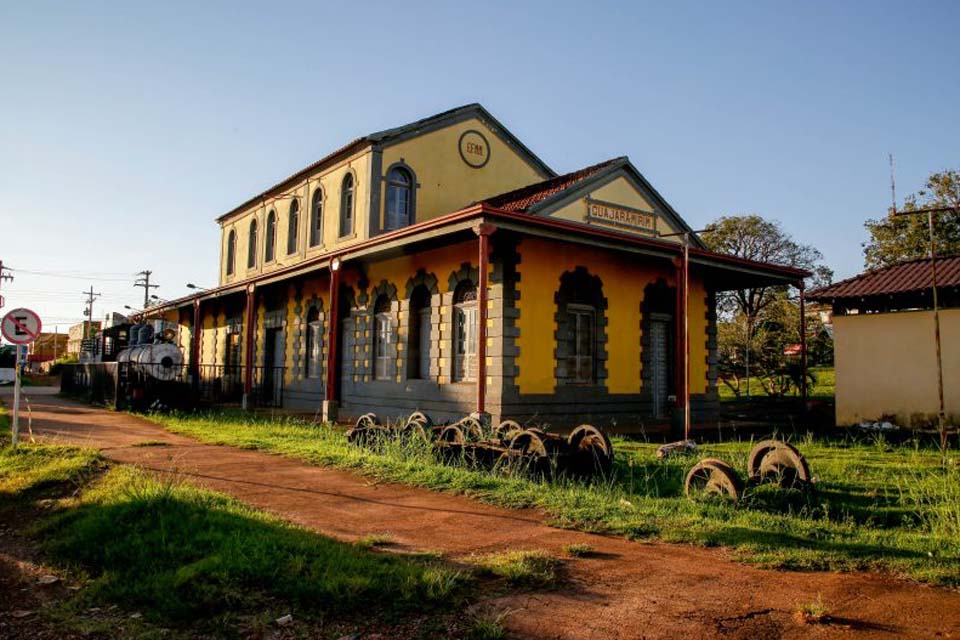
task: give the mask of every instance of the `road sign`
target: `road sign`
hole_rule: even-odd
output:
[[[34,342],[40,334],[42,324],[38,315],[29,309],[19,308],[6,313],[0,325],[0,333],[11,343],[20,345]]]

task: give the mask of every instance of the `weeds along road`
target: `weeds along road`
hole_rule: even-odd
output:
[[[226,492],[250,504],[327,535],[349,541],[376,534],[389,534],[392,552],[440,551],[450,562],[471,554],[520,549],[542,549],[559,556],[566,545],[589,544],[598,553],[564,562],[563,580],[555,586],[487,600],[483,605],[511,610],[506,626],[517,636],[527,638],[595,639],[660,638],[960,638],[960,592],[922,586],[884,576],[868,574],[805,573],[764,570],[736,563],[723,550],[662,543],[645,543],[551,528],[538,511],[495,508],[467,498],[392,484],[378,484],[357,474],[307,465],[296,460],[255,451],[203,444],[168,432],[154,423],[123,413],[100,410],[66,400],[44,390],[32,389],[33,432],[44,441],[95,447],[117,462],[137,465],[164,474],[174,474],[211,489]],[[793,617],[798,606],[819,600],[827,606],[832,620],[826,625],[800,625]]]

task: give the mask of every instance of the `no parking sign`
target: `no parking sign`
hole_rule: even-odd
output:
[[[20,392],[20,367],[22,359],[22,345],[26,345],[35,341],[40,333],[42,326],[39,316],[33,311],[23,308],[18,308],[7,313],[0,323],[0,331],[5,339],[17,346],[17,352],[15,376],[15,384],[12,423],[12,444],[16,447],[19,428],[18,422],[19,416]]]

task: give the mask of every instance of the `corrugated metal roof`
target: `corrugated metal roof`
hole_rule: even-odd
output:
[[[918,292],[932,287],[931,259],[927,258],[908,261],[895,265],[865,272],[848,279],[810,291],[806,297],[812,300],[831,300]],[[937,289],[960,286],[960,255],[937,257]]]

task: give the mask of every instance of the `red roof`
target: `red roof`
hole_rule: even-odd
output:
[[[913,293],[930,289],[932,284],[931,261],[928,257],[908,261],[895,265],[865,272],[853,277],[809,292],[806,298],[817,300],[831,300],[839,298],[858,298],[872,296]],[[937,257],[937,289],[960,286],[960,255]]]
[[[626,161],[624,157],[619,157],[530,185],[485,199],[481,202],[499,209],[512,212],[524,212],[532,206],[572,187],[605,168],[619,162]]]

